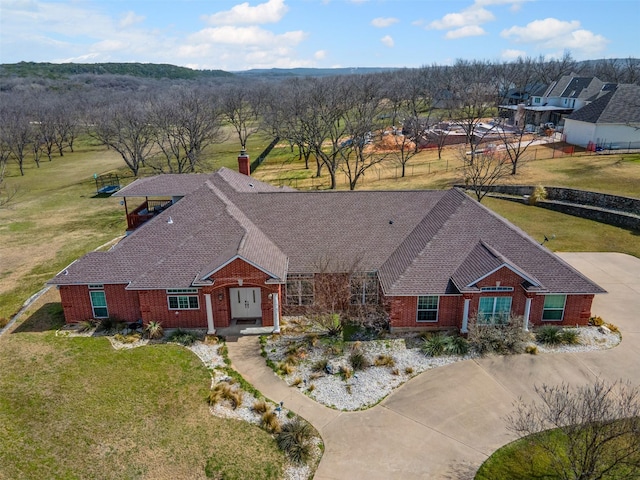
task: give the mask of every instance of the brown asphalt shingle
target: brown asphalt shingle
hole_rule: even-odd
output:
[[[50,282],[56,284],[83,283],[127,283],[131,289],[187,288],[234,258],[242,258],[258,266],[281,282],[290,273],[365,271],[377,272],[386,295],[411,295],[456,293],[452,280],[460,287],[471,277],[487,273],[500,264],[506,264],[517,271],[524,272],[548,291],[562,293],[596,293],[602,290],[524,233],[459,191],[300,192],[274,187],[224,168],[212,175],[205,175],[186,181],[200,186],[122,241],[111,252],[93,253],[81,258]]]

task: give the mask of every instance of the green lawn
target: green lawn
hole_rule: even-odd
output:
[[[549,454],[539,444],[544,444],[548,446],[556,445],[556,451],[560,453],[559,458],[566,459],[563,449],[566,449],[563,439],[556,430],[549,430],[528,438],[523,438],[506,445],[495,452],[485,461],[476,474],[475,480],[554,480],[560,478],[557,474]],[[640,456],[637,455],[635,459],[629,459],[632,465],[635,461],[635,467],[627,465],[614,468],[606,475],[601,480],[616,480],[640,478]]]
[[[55,330],[62,322],[60,303],[42,302],[41,306],[23,321],[14,332],[0,336],[0,466],[0,479],[56,478],[65,479],[148,479],[205,478],[205,467],[212,476],[217,471],[224,479],[281,479],[285,459],[272,437],[258,427],[241,421],[222,419],[212,416],[205,400],[210,387],[210,374],[195,355],[183,347],[172,345],[157,345],[115,351],[106,338],[78,338],[56,337]]]

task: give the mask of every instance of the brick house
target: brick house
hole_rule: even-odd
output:
[[[438,329],[451,328],[466,332],[469,320],[477,317],[482,323],[502,322],[508,315],[522,317],[523,327],[547,323],[557,325],[587,324],[594,295],[604,291],[532,238],[457,189],[445,191],[299,191],[271,186],[248,176],[248,157],[240,156],[240,173],[222,168],[213,174],[163,175],[136,180],[116,194],[125,198],[130,233],[108,252],[92,252],[72,263],[48,283],[58,286],[67,323],[109,317],[128,322],[161,321],[164,327],[206,328],[211,333],[241,320],[255,320],[257,325],[278,327],[281,315],[299,312],[333,296],[328,286],[346,292],[347,305],[377,305],[388,314],[391,330]],[[146,199],[130,213],[126,204],[137,198]],[[337,301],[334,308],[346,308]]]

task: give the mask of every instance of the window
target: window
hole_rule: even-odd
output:
[[[507,296],[500,297],[481,297],[479,303],[478,322],[484,324],[503,324],[507,323],[509,318],[512,298]]]
[[[417,322],[437,322],[438,318],[438,310],[439,296],[418,296],[417,317]]]
[[[199,309],[199,304],[197,295],[169,295],[168,300],[169,310],[188,309]]]
[[[373,305],[378,303],[378,283],[376,274],[373,272],[369,272],[364,274],[356,274],[352,275],[350,280],[351,296],[351,304],[355,305],[359,304],[363,304]]]
[[[514,290],[514,288],[512,287],[498,286],[490,286],[488,287],[481,287],[481,291],[484,292],[509,292]]]
[[[546,295],[544,303],[542,319],[550,321],[561,321],[563,317],[566,300],[566,295]]]
[[[314,302],[314,293],[313,274],[301,274],[297,275],[287,275],[286,292],[286,304],[291,305],[299,306],[312,305]]]
[[[89,292],[92,306],[93,314],[93,318],[108,318],[108,312],[105,292],[100,290],[93,290]]]
[[[170,294],[193,294],[197,293],[197,289],[195,288],[187,288],[183,289],[167,289],[167,293]]]
[[[541,102],[541,98],[539,97],[534,97],[534,103],[539,103]]]

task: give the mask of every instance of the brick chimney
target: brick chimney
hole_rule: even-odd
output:
[[[238,157],[238,171],[243,174],[250,176],[250,160],[249,156],[244,149],[242,149],[239,156]]]

